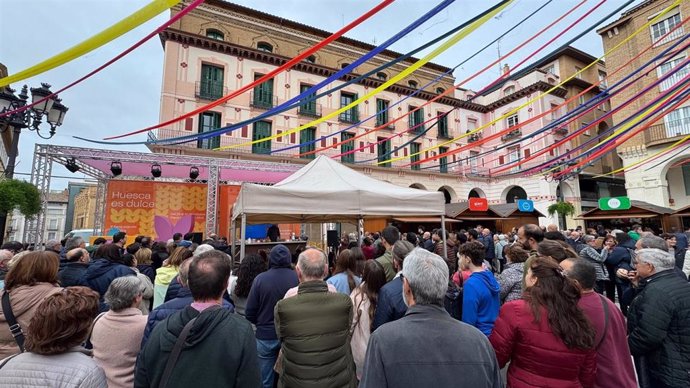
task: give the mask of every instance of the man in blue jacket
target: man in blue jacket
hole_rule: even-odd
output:
[[[269,270],[258,275],[253,282],[247,301],[245,313],[247,320],[256,325],[256,342],[263,387],[272,388],[274,383],[274,374],[273,370],[281,345],[276,333],[274,322],[274,310],[277,302],[281,300],[289,289],[298,285],[299,281],[296,273],[291,266],[292,253],[284,244],[278,244],[269,252]]]
[[[491,334],[494,324],[499,312],[500,306],[499,292],[500,288],[492,273],[483,267],[485,256],[485,251],[483,246],[477,242],[470,242],[461,246],[458,253],[461,259],[472,273],[468,279],[464,284],[463,293],[463,302],[462,321],[477,328],[487,336]]]

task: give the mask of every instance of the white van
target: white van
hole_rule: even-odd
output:
[[[93,232],[95,231],[92,229],[77,229],[69,232],[65,237],[67,238],[80,237],[84,239],[87,247],[89,244],[91,236],[99,236],[101,231],[97,230],[95,235]]]

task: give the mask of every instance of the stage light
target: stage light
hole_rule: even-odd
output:
[[[162,173],[161,166],[158,164],[153,164],[151,167],[151,174],[154,178],[158,178],[161,177]]]
[[[70,172],[75,173],[79,171],[80,169],[80,167],[76,164],[76,160],[74,158],[70,158],[72,159],[69,159],[65,165],[65,166]]]
[[[199,169],[196,167],[191,167],[189,173],[189,178],[193,180],[195,180],[198,178],[199,174]]]
[[[120,162],[118,161],[113,161],[111,164],[110,170],[114,177],[118,176],[122,174],[122,166]]]

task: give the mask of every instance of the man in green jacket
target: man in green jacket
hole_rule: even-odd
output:
[[[349,331],[353,313],[352,303],[348,295],[330,292],[324,279],[328,270],[328,262],[324,253],[318,249],[310,248],[300,254],[296,268],[300,284],[296,295],[287,297],[276,304],[274,315],[277,336],[283,341],[277,369],[280,374],[279,387],[312,388],[322,387],[337,388],[353,388],[357,385],[353,358],[351,352]]]
[[[390,282],[396,276],[393,259],[391,251],[393,246],[400,238],[400,233],[397,227],[393,226],[388,226],[382,231],[381,238],[383,245],[386,249],[386,252],[375,260],[383,266],[386,276],[386,282]]]

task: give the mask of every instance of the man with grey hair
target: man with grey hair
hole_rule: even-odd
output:
[[[648,382],[648,387],[686,387],[690,386],[690,332],[690,284],[674,273],[675,259],[670,253],[659,249],[644,248],[637,251],[633,260],[636,270],[630,274],[632,281],[640,290],[636,298],[632,301],[628,314],[628,341],[632,355],[635,357],[641,386]]]
[[[345,294],[330,292],[324,279],[328,271],[328,261],[324,252],[310,247],[299,255],[296,271],[299,281],[297,295],[287,296],[276,304],[274,317],[276,333],[282,342],[282,353],[277,363],[280,375],[279,386],[290,387],[308,387],[327,386],[333,388],[342,388],[357,387],[354,363],[350,346],[350,327],[354,310],[350,297]]]
[[[56,240],[48,240],[45,244],[45,250],[47,251],[51,251],[59,254],[62,250],[62,246],[60,241]]]
[[[393,387],[397,388],[430,386],[447,387],[494,388],[502,386],[500,371],[494,352],[486,336],[474,327],[454,319],[444,310],[443,301],[448,285],[448,266],[441,257],[417,247],[406,257],[403,269],[403,291],[405,302],[409,307],[404,317],[396,321],[385,324],[372,333],[369,342],[360,388],[370,388]]]

